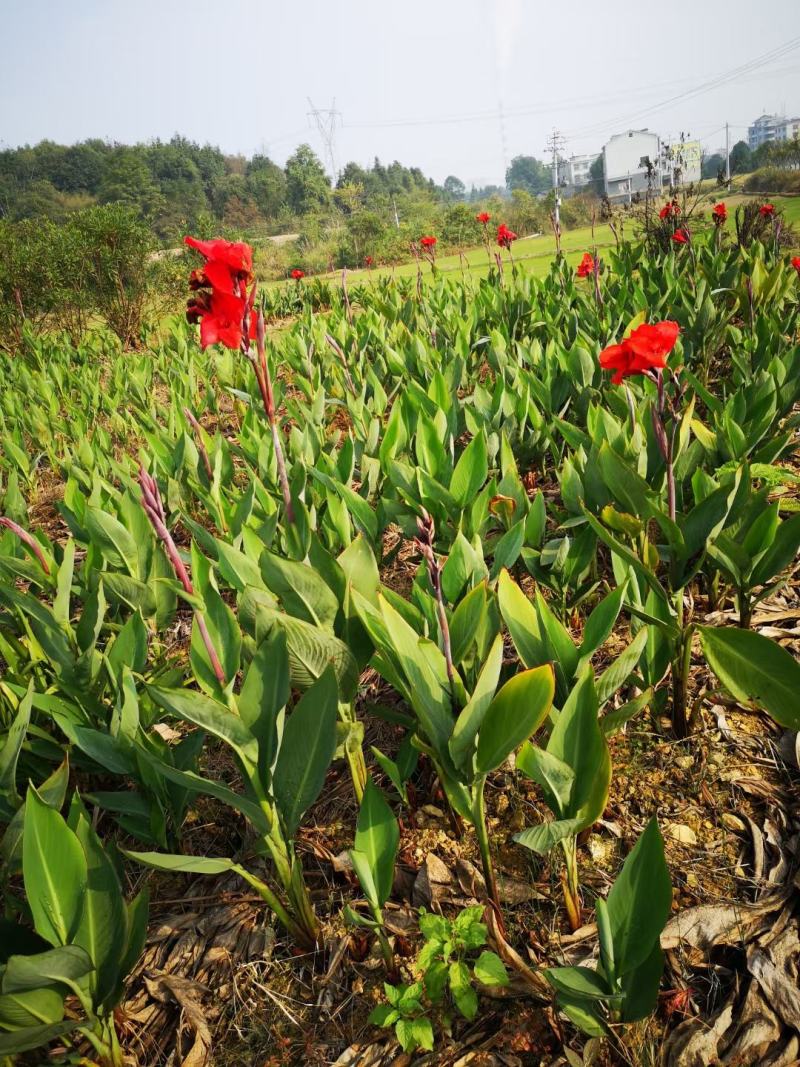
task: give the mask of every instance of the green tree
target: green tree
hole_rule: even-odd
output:
[[[724,174],[725,166],[725,158],[719,153],[715,153],[710,156],[703,158],[701,173],[702,178],[707,179],[716,179],[721,172]]]
[[[312,210],[329,205],[331,192],[329,180],[321,162],[308,144],[302,144],[288,159],[285,167],[287,198],[290,207],[299,214],[304,214]]]
[[[752,154],[748,145],[745,141],[741,140],[733,146],[730,152],[730,168],[731,174],[739,174],[749,172],[752,168],[751,158]]]
[[[476,221],[474,209],[466,204],[455,204],[448,208],[443,218],[440,232],[442,238],[447,244],[459,246],[478,244],[481,240],[481,225]]]
[[[601,152],[592,163],[589,170],[589,175],[594,187],[595,192],[601,196],[605,191],[604,155]]]
[[[459,200],[463,200],[466,195],[466,187],[463,181],[454,175],[450,175],[444,180],[443,188],[446,199],[450,201]]]
[[[266,156],[256,154],[247,165],[245,177],[247,190],[264,218],[275,218],[286,202],[287,194],[287,181],[283,170]]]
[[[534,195],[546,192],[552,185],[552,174],[547,165],[532,156],[525,156],[521,155],[513,158],[506,172],[506,185],[509,190],[522,189]]]
[[[122,146],[116,149],[106,169],[98,190],[98,198],[101,204],[110,204],[114,203],[136,208],[144,215],[152,215],[163,206],[163,200],[154,181],[144,152],[138,148]]]

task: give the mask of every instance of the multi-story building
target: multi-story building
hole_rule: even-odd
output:
[[[699,141],[682,140],[677,142],[662,146],[661,160],[663,183],[669,186],[685,185],[690,183],[699,182],[701,178],[702,156],[702,147]]]
[[[659,136],[648,129],[632,130],[612,136],[603,149],[605,192],[610,200],[629,199],[637,193],[645,193],[649,187],[661,188],[661,146]]]
[[[763,114],[748,127],[748,143],[751,150],[755,150],[766,143],[790,140],[796,136],[800,136],[800,118],[795,117],[788,119],[784,116]]]
[[[598,152],[580,155],[574,155],[568,158],[560,158],[558,162],[558,181],[564,195],[573,195],[587,185],[592,180],[590,170],[598,156]]]

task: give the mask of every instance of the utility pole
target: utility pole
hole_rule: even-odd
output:
[[[729,124],[726,120],[725,128],[726,142],[726,164],[725,168],[726,186],[730,189],[730,156],[729,133]]]
[[[560,231],[560,206],[561,200],[559,188],[558,173],[558,162],[559,154],[564,147],[565,142],[563,137],[556,128],[554,128],[545,148],[545,151],[552,153],[552,179],[554,194],[554,224],[557,231]]]
[[[313,119],[322,140],[324,153],[327,161],[333,183],[337,181],[337,173],[335,143],[335,133],[337,126],[341,124],[341,114],[336,108],[334,99],[329,109],[316,108],[311,99],[307,98],[311,109],[308,115],[309,119]]]

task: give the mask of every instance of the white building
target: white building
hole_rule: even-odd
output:
[[[663,145],[661,158],[663,183],[669,186],[676,186],[699,182],[701,178],[702,156],[702,147],[699,141],[684,140],[667,145]]]
[[[580,155],[574,155],[568,158],[560,158],[558,162],[558,181],[564,195],[573,195],[591,182],[591,168],[598,156],[598,152]]]
[[[624,133],[612,136],[603,149],[605,192],[610,200],[629,199],[634,194],[647,192],[649,182],[660,188],[661,184],[661,172],[660,167],[661,147],[659,135],[646,129],[638,130],[629,130]]]
[[[763,114],[752,123],[748,129],[748,143],[751,150],[755,150],[765,143],[785,141],[800,135],[800,118],[794,118],[788,119],[784,116]]]

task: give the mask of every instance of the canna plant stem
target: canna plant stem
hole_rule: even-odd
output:
[[[264,313],[259,309],[257,323],[257,357],[253,362],[265,412],[270,428],[287,521],[293,525],[295,521],[295,515],[276,415],[271,377],[266,356]]]
[[[149,475],[141,463],[138,478],[142,495],[141,503],[146,515],[162,543],[175,572],[186,593],[194,597],[195,592],[190,578],[167,525],[159,490],[155,479]],[[208,630],[203,613],[194,608],[195,618],[213,670],[220,687],[224,689],[227,683],[224,671]]]
[[[569,924],[573,932],[582,925],[581,904],[578,880],[577,855],[577,841],[575,836],[571,835],[561,841],[565,859],[565,867],[561,878]]]
[[[479,780],[475,787],[473,806],[473,823],[475,827],[482,863],[483,872],[487,894],[496,914],[501,930],[505,934],[505,927],[495,872],[491,852],[485,813],[484,791],[485,777]]]
[[[40,545],[32,535],[8,517],[0,517],[0,527],[4,527],[8,529],[17,536],[17,538],[31,550],[36,557],[46,575],[50,576],[51,572]]]

